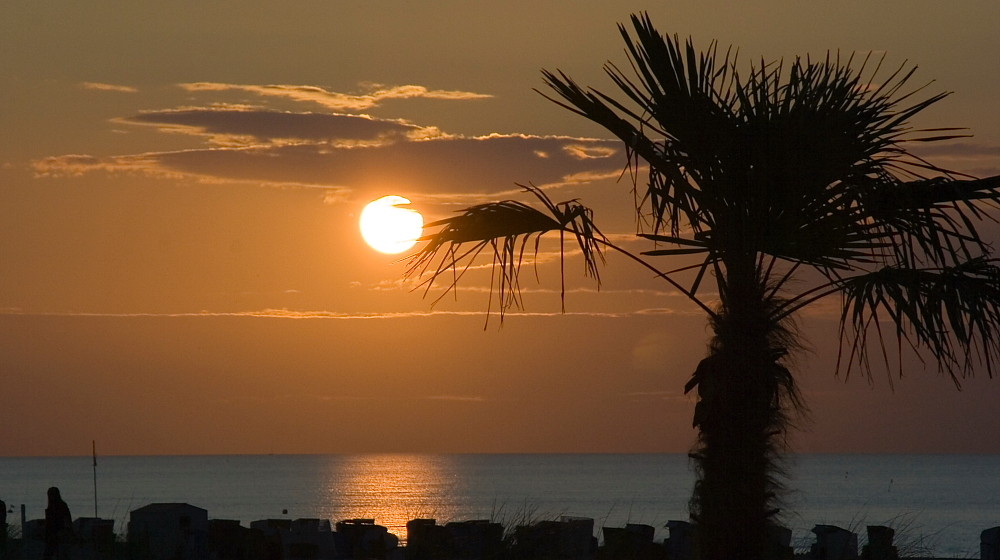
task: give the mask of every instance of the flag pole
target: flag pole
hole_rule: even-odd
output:
[[[97,475],[96,444],[96,440],[92,440],[93,473],[94,497],[94,517],[97,518],[98,516],[97,503]]]

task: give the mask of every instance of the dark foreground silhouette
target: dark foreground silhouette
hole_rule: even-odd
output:
[[[439,560],[693,560],[696,556],[695,526],[683,521],[668,522],[669,538],[656,542],[654,526],[639,524],[602,528],[600,541],[595,535],[593,518],[565,517],[509,527],[486,520],[457,521],[440,524],[434,519],[413,519],[406,524],[405,544],[373,519],[346,519],[332,525],[328,519],[270,519],[251,522],[249,528],[234,520],[208,519],[207,510],[185,503],[154,503],[131,511],[124,540],[114,535],[114,520],[79,518],[72,523],[73,537],[60,542],[53,555],[71,560]],[[795,557],[822,560],[898,560],[901,555],[894,543],[895,531],[890,527],[868,526],[866,543],[859,551],[857,534],[832,525],[817,525],[813,530],[815,541],[806,553],[793,554],[790,529],[772,526],[765,537],[767,559],[790,560]],[[43,554],[49,556],[47,519],[25,522],[21,538],[10,539],[3,560],[34,560]],[[981,532],[981,560],[1000,560],[1000,526]]]
[[[68,559],[75,539],[72,516],[67,504],[62,500],[58,487],[50,487],[47,492],[48,505],[45,511],[44,540],[45,546],[43,556],[45,560],[55,559],[63,560]]]

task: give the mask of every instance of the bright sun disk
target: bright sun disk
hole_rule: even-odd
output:
[[[395,254],[403,252],[414,246],[422,233],[423,223],[423,216],[415,210],[408,208],[402,208],[401,205],[410,204],[410,200],[401,196],[389,195],[375,200],[366,205],[360,216],[360,226],[361,234],[366,243],[377,251],[388,254]]]

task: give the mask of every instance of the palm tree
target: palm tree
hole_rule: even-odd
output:
[[[793,320],[800,309],[839,294],[842,307],[840,372],[857,367],[866,374],[891,362],[886,342],[927,354],[956,382],[982,368],[991,376],[1000,351],[1000,270],[975,225],[1000,196],[1000,177],[977,179],[946,171],[910,153],[907,144],[956,138],[953,129],[913,130],[907,121],[947,94],[920,97],[921,88],[908,87],[914,70],[903,67],[881,78],[881,60],[842,58],[763,63],[741,74],[731,50],[721,56],[715,42],[704,52],[658,32],[645,14],[631,17],[633,30],[618,26],[627,46],[632,74],[610,64],[605,68],[625,101],[582,87],[560,71],[543,73],[556,103],[604,127],[624,143],[632,178],[648,167],[648,180],[640,188],[636,211],[654,248],[637,256],[610,242],[594,224],[591,211],[577,202],[554,204],[542,190],[527,186],[542,208],[515,201],[482,204],[430,226],[443,226],[412,259],[408,274],[429,286],[446,277],[451,289],[480,252],[491,249],[500,314],[519,304],[518,272],[530,242],[549,232],[574,238],[583,255],[587,272],[597,278],[605,250],[623,253],[677,288],[707,313],[714,335],[705,356],[684,389],[698,395],[693,422],[700,434],[692,455],[698,475],[689,511],[697,526],[697,555],[707,559],[760,558],[766,555],[768,526],[774,522],[781,499],[780,462],[791,421],[802,407],[787,359],[799,343]],[[650,257],[680,257],[694,263],[661,273]]]

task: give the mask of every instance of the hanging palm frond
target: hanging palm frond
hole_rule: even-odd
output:
[[[941,370],[949,374],[958,386],[960,377],[972,374],[981,365],[991,378],[1000,355],[1000,336],[997,332],[1000,316],[1000,260],[980,257],[947,268],[921,269],[889,267],[845,280],[842,285],[845,302],[841,318],[842,338],[850,340],[850,362],[867,363],[868,329],[881,329],[879,322],[884,318],[892,321],[898,343],[905,341],[916,349],[926,348],[934,355]]]
[[[439,298],[457,289],[457,284],[481,252],[489,247],[493,253],[491,294],[496,293],[501,320],[510,308],[520,308],[519,272],[528,243],[533,240],[536,256],[542,234],[556,231],[573,236],[582,254],[585,266],[585,273],[600,284],[599,263],[603,261],[601,246],[606,240],[593,222],[591,210],[573,200],[555,204],[539,187],[521,185],[526,191],[534,195],[545,208],[545,212],[519,201],[508,200],[477,205],[464,210],[460,215],[427,224],[427,228],[442,227],[437,233],[421,238],[426,244],[411,257],[405,276],[416,278],[427,293],[442,276],[451,273],[451,281]],[[565,258],[564,246],[560,241],[560,260]],[[561,298],[565,307],[565,284],[563,283]]]

